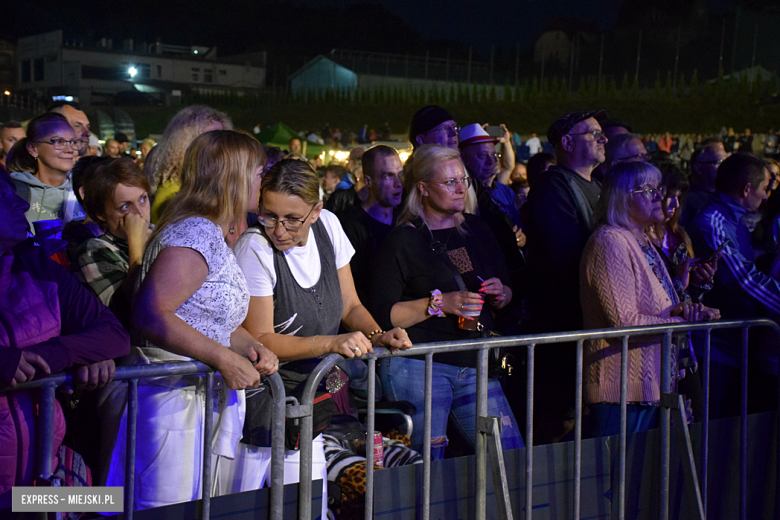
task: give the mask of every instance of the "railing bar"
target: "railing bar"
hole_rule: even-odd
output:
[[[484,348],[477,351],[477,380],[475,409],[476,441],[475,464],[475,519],[484,520],[486,516],[487,490],[486,479],[486,451],[487,445],[486,438],[487,434],[482,432],[479,427],[481,417],[487,417],[487,388],[488,384],[487,377],[487,362],[489,353],[488,349]],[[496,488],[496,493],[501,492]]]
[[[661,425],[661,461],[660,484],[660,516],[661,520],[668,520],[669,516],[669,507],[670,503],[669,496],[670,464],[670,422],[671,416],[670,409],[666,407],[660,407]],[[671,390],[671,351],[672,331],[667,331],[663,336],[661,355],[662,370],[661,385],[661,394],[669,394]]]
[[[313,431],[313,417],[310,413],[300,419],[301,429],[300,433],[299,472],[299,502],[298,507],[300,520],[311,520],[312,482]],[[344,358],[337,354],[329,354],[314,369],[306,382],[299,405],[312,407],[316,390],[326,373]]]
[[[274,409],[272,415],[272,459],[271,457],[270,519],[279,520],[283,519],[284,497],[284,467],[285,445],[285,422],[286,398],[284,386],[278,373],[266,378],[270,386],[274,400]]]
[[[527,346],[527,378],[526,401],[526,437],[525,442],[526,448],[526,471],[525,494],[525,516],[526,520],[532,520],[533,500],[533,416],[534,408],[533,404],[534,392],[534,343]]]
[[[702,458],[701,467],[702,499],[706,519],[708,496],[708,469],[709,447],[709,424],[710,402],[710,374],[711,364],[710,360],[711,354],[711,329],[706,329],[705,334],[705,358],[703,384],[704,388],[704,414],[702,426]]]
[[[622,341],[620,387],[620,421],[619,444],[619,471],[618,475],[619,481],[618,516],[619,520],[625,520],[626,482],[626,453],[627,431],[627,402],[628,384],[627,380],[628,364],[628,344],[629,336],[623,336]]]
[[[574,441],[574,485],[573,516],[574,520],[579,520],[581,513],[582,442],[582,411],[583,413],[582,398],[583,368],[583,340],[577,341],[576,364],[575,412]]]
[[[368,412],[367,421],[366,458],[366,482],[365,505],[365,520],[371,520],[373,516],[374,476],[374,451],[373,446],[374,442],[375,420],[375,392],[376,358],[372,357],[368,359],[368,397],[367,408]]]
[[[138,402],[138,378],[128,380],[127,431],[125,473],[124,500],[125,519],[132,520],[134,515],[134,496],[136,441],[137,427]]]
[[[214,395],[214,372],[211,371],[206,374],[204,404],[204,434],[203,438],[202,471],[202,520],[209,520],[210,516],[211,486],[211,450],[213,423]]]
[[[425,356],[425,384],[424,407],[424,430],[423,437],[424,441],[423,450],[423,497],[422,516],[423,520],[430,520],[431,496],[431,449],[432,413],[432,390],[433,368],[433,353],[431,352]]]
[[[742,332],[741,359],[741,404],[740,439],[740,520],[746,520],[747,516],[747,427],[748,420],[747,416],[748,410],[747,398],[748,386],[748,337],[749,331],[748,327],[743,327]]]
[[[40,389],[40,416],[36,438],[37,442],[38,455],[37,462],[37,476],[48,481],[51,477],[53,472],[52,466],[53,455],[53,438],[55,399],[55,386],[51,384],[47,384]]]

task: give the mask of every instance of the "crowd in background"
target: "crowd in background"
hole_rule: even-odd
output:
[[[635,133],[629,122],[609,119],[603,111],[570,113],[551,123],[544,140],[533,133],[525,139],[498,122],[460,121],[444,107],[429,104],[413,114],[407,138],[414,150],[405,162],[393,146],[387,122],[378,133],[366,126],[349,135],[327,125],[320,134],[304,131],[284,149],[261,145],[250,133],[235,129],[228,115],[205,106],[189,106],[175,114],[157,143],[148,138],[134,147],[122,133],[101,144],[89,129],[89,120],[77,104],[60,102],[28,122],[2,124],[0,267],[0,384],[10,386],[65,369],[74,370],[77,399],[63,395],[56,415],[55,454],[67,448],[82,452],[98,484],[123,485],[127,418],[126,387],[112,382],[115,367],[196,359],[216,368],[213,482],[201,482],[204,383],[199,377],[173,376],[139,382],[135,503],[141,509],[196,499],[207,484],[218,495],[267,486],[270,458],[270,402],[262,376],[280,372],[288,395],[299,397],[308,376],[325,353],[358,358],[381,346],[396,351],[420,343],[516,334],[777,316],[780,310],[780,167],[777,161],[780,136],[772,129],[760,136],[724,128],[714,136]],[[351,416],[360,431],[356,396],[367,387],[365,363],[350,361],[331,369],[317,393],[313,474],[338,503],[355,498],[354,475],[343,467],[361,467],[335,415]],[[435,355],[431,455],[435,460],[474,452],[476,429],[473,407],[477,377],[475,356],[464,351]],[[571,343],[536,349],[534,443],[570,440],[575,402],[576,350]],[[423,444],[425,357],[383,358],[378,369],[382,399],[406,403],[414,427],[409,437],[385,430],[385,466],[419,462]],[[619,429],[620,341],[586,341],[583,387],[585,437],[614,435]],[[10,487],[32,482],[31,444],[35,429],[35,399],[22,393],[0,395],[0,508],[10,507]],[[658,425],[662,366],[659,337],[631,344],[628,366],[629,432],[645,431]],[[712,334],[710,417],[726,417],[739,413],[739,339],[735,333]],[[505,450],[524,446],[516,417],[525,417],[524,370],[510,377],[499,359],[488,383],[488,415],[502,417],[501,441]],[[706,353],[702,336],[691,334],[674,339],[671,358],[674,386],[685,397],[691,422],[702,420],[703,400],[699,369]],[[777,339],[750,333],[750,410],[776,408]],[[303,156],[302,140],[352,146],[345,163]],[[297,480],[299,430],[288,420],[285,483]],[[100,429],[84,428],[85,417],[99,418]],[[327,480],[341,485],[335,498]]]

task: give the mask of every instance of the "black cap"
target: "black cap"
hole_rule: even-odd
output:
[[[417,147],[416,137],[429,131],[444,122],[454,120],[453,116],[445,109],[436,105],[429,105],[422,108],[415,113],[410,124],[409,139],[413,147]]]
[[[548,141],[554,146],[558,146],[561,142],[562,137],[570,132],[573,127],[580,122],[590,118],[594,118],[599,122],[606,120],[607,116],[606,112],[602,110],[593,112],[579,112],[568,114],[554,122],[549,128],[547,132]]]
[[[125,143],[129,142],[129,140],[126,134],[120,132],[115,134],[114,139],[119,143]]]

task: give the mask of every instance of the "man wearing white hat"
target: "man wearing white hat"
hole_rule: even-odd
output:
[[[459,139],[459,146],[463,162],[471,177],[487,191],[495,204],[507,215],[513,226],[521,227],[519,212],[516,206],[514,192],[509,186],[494,181],[499,171],[499,158],[494,145],[499,141],[487,133],[480,124],[470,124],[462,128]]]

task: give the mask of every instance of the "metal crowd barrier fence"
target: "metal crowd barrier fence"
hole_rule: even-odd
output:
[[[395,352],[394,356],[425,356],[425,404],[423,464],[422,519],[429,520],[431,513],[431,442],[432,380],[434,354],[475,350],[477,354],[476,418],[477,424],[475,497],[476,503],[475,519],[483,520],[486,516],[486,450],[489,436],[494,442],[490,446],[492,470],[500,518],[511,519],[513,515],[494,418],[487,417],[487,384],[488,354],[491,349],[527,347],[527,403],[525,438],[525,520],[531,520],[533,512],[533,452],[534,352],[537,347],[547,344],[576,342],[576,381],[573,472],[574,477],[571,518],[579,520],[581,515],[582,419],[583,345],[585,340],[617,338],[622,340],[621,365],[621,388],[618,481],[618,519],[624,520],[626,516],[626,494],[627,380],[629,339],[638,336],[662,336],[661,356],[662,362],[660,422],[661,446],[659,499],[661,520],[668,520],[670,504],[670,456],[671,410],[677,410],[681,441],[687,443],[687,458],[683,452],[683,473],[694,494],[696,518],[704,520],[707,516],[709,407],[711,331],[715,330],[742,329],[741,357],[740,488],[740,520],[747,519],[747,418],[748,332],[750,328],[767,327],[778,337],[777,345],[780,353],[780,326],[773,321],[765,319],[617,328],[418,344],[409,350]],[[698,475],[689,437],[682,398],[671,393],[671,345],[673,336],[691,331],[703,331],[705,335],[703,380],[704,404],[703,431],[701,456],[701,476]],[[313,418],[310,414],[301,420],[300,482],[310,482],[312,474],[312,452]],[[368,363],[368,401],[367,432],[374,432],[376,383],[376,360],[392,356],[387,349],[375,349],[374,353],[363,358]],[[307,381],[301,403],[311,405],[320,380],[343,357],[332,353],[320,362]],[[365,509],[365,520],[370,520],[373,514],[374,484],[373,450],[367,449]],[[310,520],[311,486],[300,485],[299,490],[299,520]],[[776,481],[776,500],[780,500],[780,477]],[[775,515],[780,514],[780,503],[775,503]],[[780,450],[778,450],[776,467],[780,469]],[[776,430],[780,447],[780,426]]]
[[[448,352],[477,351],[476,415],[477,419],[476,470],[476,519],[486,518],[487,491],[486,484],[487,450],[489,439],[492,470],[500,518],[512,519],[513,515],[495,419],[487,417],[488,354],[491,349],[527,347],[527,378],[525,447],[525,519],[531,520],[533,492],[533,452],[534,352],[536,347],[545,344],[576,342],[577,371],[575,409],[573,473],[574,477],[571,518],[579,519],[581,506],[583,345],[585,340],[618,338],[622,340],[621,367],[621,388],[618,481],[618,519],[625,519],[626,494],[627,358],[629,339],[638,336],[662,336],[661,420],[660,503],[661,519],[669,519],[669,506],[671,409],[680,411],[680,432],[687,440],[688,456],[683,465],[685,477],[693,489],[698,519],[706,518],[708,481],[709,379],[710,342],[712,330],[742,329],[741,359],[740,484],[740,519],[747,519],[747,388],[748,332],[750,328],[767,327],[780,339],[780,327],[770,319],[619,328],[419,344],[408,350],[396,352],[393,356],[425,356],[425,401],[422,512],[423,520],[430,519],[431,471],[430,449],[433,361],[434,355]],[[697,474],[681,400],[672,403],[670,353],[673,335],[692,331],[705,331],[705,350],[703,371],[704,411],[700,478]],[[213,368],[195,361],[173,363],[117,367],[114,381],[128,381],[128,414],[125,498],[124,511],[126,520],[133,519],[135,445],[138,404],[137,388],[139,379],[167,376],[206,374],[205,411],[213,410]],[[72,383],[70,374],[57,374],[47,378],[22,384],[5,392],[40,390],[40,414],[36,442],[36,474],[45,478],[52,474],[52,448],[55,390],[58,386]],[[323,359],[308,378],[299,408],[301,420],[300,483],[310,482],[312,476],[313,398],[321,379],[343,357],[332,353]],[[283,480],[285,399],[274,399],[269,519],[275,520],[283,518]],[[206,412],[204,428],[202,518],[208,520],[210,514],[212,414]],[[377,348],[374,353],[364,357],[368,365],[368,400],[367,431],[372,432],[375,426],[376,360],[392,356],[387,349]],[[367,456],[365,519],[372,519],[374,490],[373,450],[368,449]],[[310,520],[312,493],[311,485],[299,485],[299,520]],[[274,396],[284,396],[284,388],[280,377],[276,374],[267,378]],[[776,479],[776,497],[780,501],[780,479]],[[780,469],[780,449],[776,463]],[[776,429],[780,447],[780,428]],[[780,511],[780,502],[774,507]]]
[[[214,396],[214,369],[201,362],[181,362],[117,367],[114,381],[127,381],[128,386],[127,409],[127,445],[125,471],[124,504],[124,519],[132,520],[134,515],[135,463],[136,445],[136,424],[138,409],[138,380],[149,378],[203,374],[206,379],[202,469],[202,505],[200,518],[206,520],[210,519],[211,487],[211,454]],[[35,444],[35,474],[47,480],[52,473],[55,388],[72,383],[72,376],[65,373],[18,385],[7,392],[26,391],[36,389],[40,391],[40,411]],[[285,392],[281,378],[277,373],[266,378],[274,397],[274,409],[272,413],[272,455],[270,479],[270,501],[268,518],[281,519],[283,514]]]

